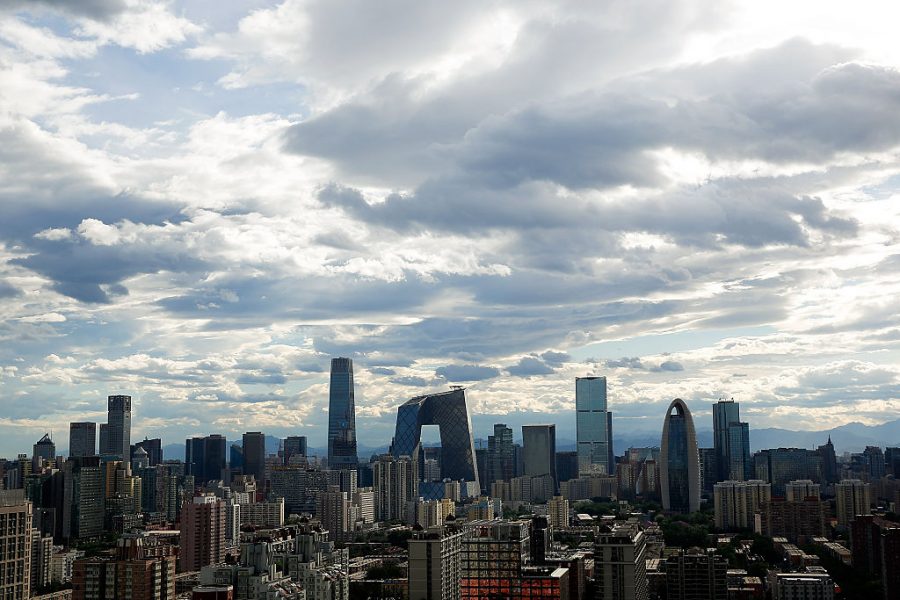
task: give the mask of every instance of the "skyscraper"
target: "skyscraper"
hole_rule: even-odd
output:
[[[751,479],[751,467],[749,447],[749,427],[747,423],[741,422],[739,413],[740,405],[732,400],[728,401],[722,400],[713,405],[714,445],[716,453],[718,481]]]
[[[110,395],[108,399],[108,424],[107,435],[108,453],[121,457],[124,461],[130,461],[130,451],[131,445],[130,441],[131,425],[132,397],[125,395]]]
[[[621,600],[647,600],[648,596],[646,570],[646,540],[643,532],[634,524],[615,524],[611,531],[598,533],[594,549],[595,583],[598,598]]]
[[[848,527],[857,515],[867,515],[871,513],[871,484],[853,478],[852,480],[843,480],[835,485],[836,516],[840,527]]]
[[[181,531],[180,540],[181,548],[179,556],[182,571],[196,571],[207,565],[221,563],[225,557],[225,502],[211,495],[196,496],[185,503],[181,515]]]
[[[163,462],[161,444],[161,439],[157,438],[149,439],[144,438],[144,440],[136,443],[135,447],[141,446],[146,452],[148,456],[150,466],[155,466]]]
[[[283,461],[285,465],[291,464],[291,457],[296,456],[303,457],[307,456],[307,436],[289,436],[284,440],[283,447]]]
[[[358,465],[355,417],[354,381],[352,360],[348,358],[332,358],[331,365],[329,399],[328,460],[329,466],[334,469],[347,468],[355,469]]]
[[[661,441],[660,464],[661,489],[663,508],[668,511],[687,513],[699,511],[700,493],[700,479],[699,456],[694,425],[689,409],[682,399],[675,399],[669,406],[665,418]]]
[[[611,435],[609,429],[609,414],[607,410],[607,377],[576,377],[576,430],[577,446],[580,474],[604,473],[609,474],[613,472],[613,466],[610,462]]]
[[[46,433],[39,441],[33,445],[33,453],[32,455],[35,466],[40,466],[41,461],[49,461],[55,459],[56,455],[56,448],[55,444],[52,440],[49,433]]]
[[[486,475],[484,484],[487,490],[493,481],[510,481],[514,476],[515,471],[514,456],[513,430],[505,424],[494,424],[494,434],[488,437],[488,446],[486,456],[486,464],[485,469]]]
[[[534,477],[550,474],[554,487],[558,487],[556,468],[556,447],[555,424],[543,424],[541,425],[522,425],[524,453],[524,475]]]
[[[69,457],[93,456],[97,454],[96,445],[96,423],[90,422],[71,422],[70,427]]]
[[[259,432],[245,432],[242,437],[243,447],[243,472],[247,475],[253,475],[257,482],[261,485],[264,480],[265,474],[265,437],[263,433]]]
[[[423,425],[438,425],[441,443],[441,478],[479,483],[476,464],[471,422],[467,409],[465,394],[461,387],[447,392],[415,397],[406,402],[398,408],[395,433],[390,452],[395,457],[407,456],[417,459],[419,454],[421,430]]]

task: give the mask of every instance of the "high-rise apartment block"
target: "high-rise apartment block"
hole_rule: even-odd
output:
[[[355,414],[355,405],[353,364],[350,358],[333,358],[331,362],[329,397],[328,458],[328,466],[333,469],[356,469],[358,465]]]
[[[201,495],[189,499],[183,506],[181,514],[180,553],[179,552],[180,571],[198,571],[204,566],[222,562],[225,557],[225,502],[213,495]]]
[[[407,518],[407,502],[413,498],[415,481],[412,466],[412,461],[407,457],[396,458],[390,455],[383,455],[375,461],[373,469],[376,519],[380,521],[400,520],[405,522]]]
[[[609,427],[611,417],[608,411],[607,400],[607,380],[604,376],[595,377],[576,377],[576,432],[579,474],[611,474],[615,471],[612,462],[612,439]]]
[[[460,600],[461,596],[460,582],[461,578],[461,553],[463,533],[456,529],[437,526],[414,533],[413,538],[409,540],[408,578],[409,600]]]
[[[691,600],[695,599],[714,600],[727,600],[728,596],[727,587],[727,574],[728,564],[727,559],[710,551],[690,551],[680,550],[677,555],[669,556],[665,561],[667,600]]]
[[[634,524],[616,524],[610,531],[598,533],[594,544],[594,564],[596,597],[606,600],[647,600],[648,594],[646,571],[646,539],[644,533]]]
[[[733,481],[729,480],[717,483],[714,487],[714,499],[715,521],[716,527],[723,530],[746,529],[753,529],[755,516],[763,504],[771,500],[771,485],[760,480],[740,481]]]
[[[96,557],[76,560],[74,564],[73,587],[73,600],[175,600],[176,548],[157,543],[149,537],[142,535],[127,534],[117,541],[115,557]]]
[[[0,576],[0,598],[7,600],[28,600],[31,596],[32,524],[32,503],[25,499],[24,490],[0,490],[0,565],[2,565],[2,576]]]
[[[839,526],[848,527],[857,515],[867,515],[871,513],[871,484],[853,478],[852,480],[843,480],[834,486],[835,492],[836,514]]]

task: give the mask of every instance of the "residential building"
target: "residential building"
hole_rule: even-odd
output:
[[[799,501],[787,501],[777,498],[762,504],[760,508],[759,527],[755,529],[760,533],[769,537],[784,537],[793,543],[825,535],[825,503],[820,499],[810,497]]]
[[[836,514],[839,526],[848,527],[853,519],[858,515],[866,515],[871,513],[871,485],[858,479],[843,480],[834,486],[835,492]]]
[[[442,526],[434,526],[415,532],[409,543],[408,573],[409,600],[460,600],[461,596],[460,582],[461,578],[461,553],[463,533],[455,528],[446,528]]]
[[[771,485],[760,480],[740,481],[727,480],[714,485],[714,500],[715,522],[716,527],[723,530],[746,529],[753,529],[754,525],[755,514],[760,511],[761,504],[771,501]]]
[[[32,526],[32,503],[25,498],[24,490],[0,490],[0,563],[3,569],[0,579],[0,598],[7,600],[28,600],[31,596]]]
[[[126,534],[118,540],[115,556],[109,558],[100,556],[75,560],[72,586],[74,600],[175,600],[176,551],[173,547],[156,543],[151,537],[140,534]]]
[[[677,554],[668,557],[665,564],[667,600],[692,600],[696,599],[713,600],[727,600],[727,572],[728,564],[727,559],[710,551],[695,550],[680,550]]]
[[[646,540],[644,534],[636,524],[618,522],[608,531],[602,531],[596,535],[594,547],[594,565],[595,597],[599,600],[648,600],[648,593],[646,567]]]
[[[205,566],[222,562],[225,557],[225,502],[213,495],[207,494],[193,497],[183,505],[181,517],[179,565],[181,571],[197,571]]]

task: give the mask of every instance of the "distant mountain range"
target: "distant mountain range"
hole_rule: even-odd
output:
[[[860,452],[868,445],[884,447],[900,447],[900,418],[880,425],[868,426],[861,423],[853,423],[822,431],[796,431],[777,428],[750,429],[751,452],[767,448],[792,447],[813,449],[825,443],[830,436],[838,454],[845,452]],[[649,431],[623,432],[614,430],[614,451],[618,456],[630,447],[659,446],[660,433]],[[183,459],[185,455],[185,444],[168,444],[163,447],[164,459]],[[387,444],[380,446],[359,446],[358,453],[363,461],[373,454],[379,454],[387,451]],[[702,429],[697,431],[699,447],[712,447],[712,430]],[[272,454],[277,453],[281,439],[266,435],[266,452]],[[557,442],[557,451],[575,450],[575,440],[560,438]],[[324,448],[309,447],[307,452],[312,456],[324,456],[328,450]],[[240,444],[240,440],[227,442],[227,448],[235,443]]]

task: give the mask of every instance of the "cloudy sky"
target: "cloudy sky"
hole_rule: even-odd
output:
[[[105,420],[105,395],[130,392],[136,399],[133,439],[160,436],[168,443],[196,434],[263,430],[274,435],[307,434],[313,446],[325,443],[328,359],[339,354],[355,359],[360,444],[387,443],[396,404],[416,394],[465,384],[481,436],[491,422],[558,422],[561,437],[572,437],[575,376],[606,374],[617,430],[658,430],[670,398],[683,396],[706,428],[712,400],[734,396],[752,426],[822,429],[852,421],[879,423],[900,416],[900,45],[896,41],[897,6],[885,2],[635,0],[597,2],[364,0],[219,1],[214,0],[2,0],[0,18],[0,455],[26,451],[48,429],[65,449],[69,420]]]

